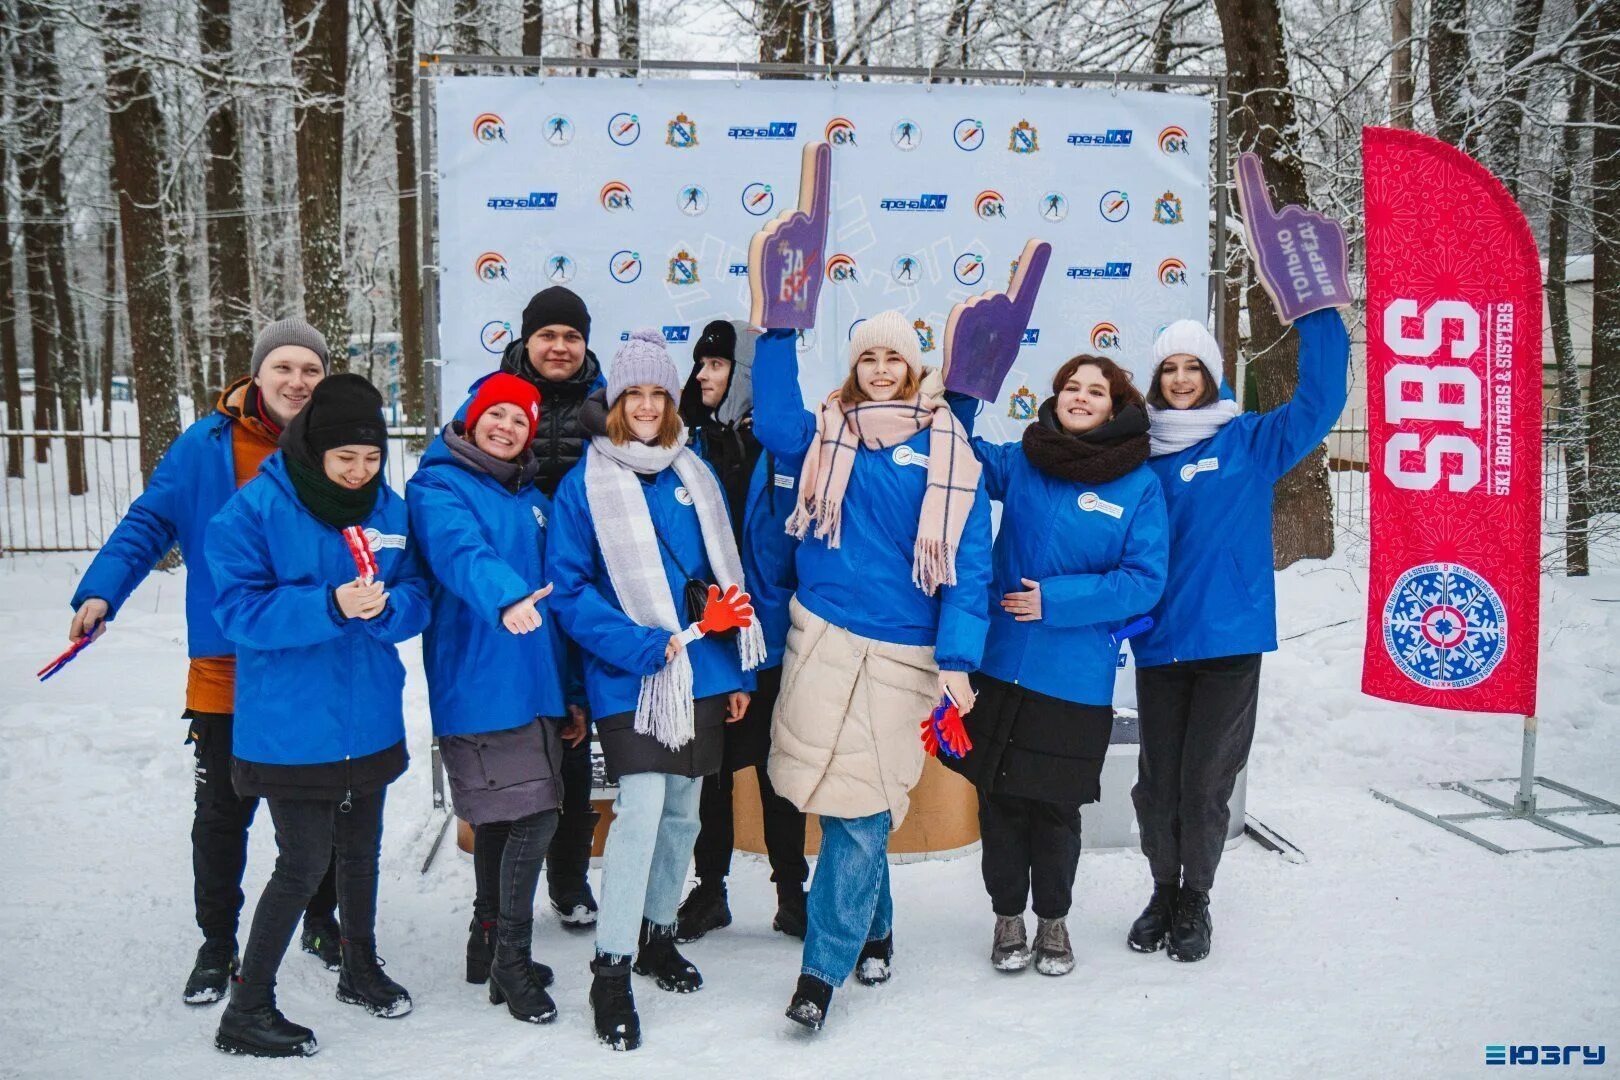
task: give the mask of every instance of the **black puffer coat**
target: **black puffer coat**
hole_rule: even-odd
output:
[[[1100,798],[1099,782],[1112,731],[1113,707],[1072,703],[999,680],[980,672],[971,679],[978,697],[975,706],[963,720],[973,747],[963,759],[953,759],[941,752],[938,761],[974,783],[982,792],[1042,800],[1072,806],[1096,802]]]
[[[588,394],[605,386],[600,363],[594,353],[587,349],[582,367],[567,381],[553,382],[540,378],[528,362],[525,344],[519,340],[513,340],[501,357],[500,370],[523,378],[537,387],[542,397],[540,424],[532,447],[540,464],[535,485],[548,496],[553,496],[559,483],[582,457],[589,438],[580,425],[579,412]]]

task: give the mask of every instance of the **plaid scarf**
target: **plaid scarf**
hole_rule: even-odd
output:
[[[956,584],[955,553],[980,481],[981,468],[961,427],[944,402],[939,374],[929,371],[918,398],[843,406],[836,391],[825,400],[816,417],[815,451],[806,455],[800,478],[800,500],[786,527],[791,534],[802,539],[810,529],[833,549],[840,546],[842,504],[859,446],[877,450],[902,444],[925,428],[930,428],[927,485],[920,510],[913,555],[913,583],[930,596],[941,586]]]

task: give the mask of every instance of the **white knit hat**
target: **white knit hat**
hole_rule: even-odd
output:
[[[1202,322],[1190,319],[1182,319],[1171,323],[1161,330],[1154,341],[1153,353],[1156,366],[1171,356],[1185,354],[1194,356],[1201,361],[1215,382],[1218,390],[1224,383],[1224,367],[1219,344]]]
[[[609,368],[606,392],[607,402],[610,408],[628,387],[638,385],[657,385],[665,389],[672,401],[679,402],[681,394],[681,381],[673,360],[669,357],[662,332],[655,327],[634,330],[615,355]]]
[[[862,352],[879,346],[889,348],[902,356],[914,374],[920,376],[922,372],[921,345],[913,323],[897,310],[888,310],[866,319],[856,326],[851,337],[849,360],[852,369]]]

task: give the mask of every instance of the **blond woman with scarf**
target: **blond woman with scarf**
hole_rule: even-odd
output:
[[[688,581],[747,589],[724,494],[711,468],[686,447],[686,430],[676,408],[682,383],[658,330],[636,330],[614,358],[606,389],[588,398],[580,420],[591,441],[584,459],[557,488],[548,554],[548,575],[556,585],[551,608],[584,654],[586,690],[610,775],[619,788],[606,847],[590,996],[598,1039],[620,1051],[637,1047],[641,1031],[630,986],[630,970],[652,977],[663,990],[686,994],[702,987],[702,977],[675,947],[676,913],[699,826],[701,778],[722,766],[723,724],[743,717],[766,646],[758,623],[723,637],[712,635],[684,644],[677,634],[703,614],[686,610]]]
[[[805,455],[788,530],[803,538],[797,552],[798,587],[794,597],[769,762],[770,783],[803,812],[819,814],[823,837],[808,901],[808,926],[801,973],[787,1016],[814,1031],[824,1024],[832,993],[853,972],[865,986],[888,981],[894,951],[886,837],[902,823],[925,762],[918,727],[947,689],[966,712],[974,700],[967,674],[977,668],[986,636],[990,551],[989,513],[978,462],[963,430],[945,405],[939,373],[923,367],[917,334],[905,316],[891,310],[860,322],[852,334],[847,379],[814,412],[805,409],[799,392],[793,331],[766,330],[755,351],[755,433],[763,445],[778,456]]]

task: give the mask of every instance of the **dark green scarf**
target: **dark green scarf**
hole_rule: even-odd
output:
[[[381,485],[381,471],[359,489],[350,489],[329,479],[321,468],[308,465],[299,457],[288,454],[285,458],[288,474],[297,497],[317,518],[338,529],[363,523],[376,507]]]

